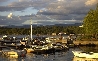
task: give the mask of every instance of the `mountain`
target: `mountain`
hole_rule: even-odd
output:
[[[44,26],[79,26],[83,24],[81,23],[76,23],[74,24],[60,24],[48,25],[31,25],[34,27],[41,26],[39,27]],[[3,26],[1,27],[13,28],[30,28],[30,25],[17,26],[13,25],[9,25],[7,26]]]

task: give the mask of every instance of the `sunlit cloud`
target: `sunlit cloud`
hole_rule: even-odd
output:
[[[11,14],[7,14],[9,15],[6,17],[11,18],[12,18],[13,13],[9,13]]]
[[[91,5],[96,5],[94,4],[98,3],[98,0],[88,0],[84,3],[88,6]]]
[[[65,1],[63,0],[57,0],[60,1]]]
[[[0,0],[0,2],[2,2],[2,4],[1,3],[0,5],[0,18],[1,16],[0,20],[3,20],[1,21],[0,22],[0,24],[10,24],[6,22],[9,21],[11,25],[12,24],[21,24],[25,22],[26,24],[26,21],[31,19],[32,17],[32,21],[33,20],[35,24],[49,24],[47,23],[51,24],[64,23],[76,23],[84,19],[85,16],[90,9],[95,8],[96,3],[98,3],[98,1],[96,0]],[[71,20],[74,18],[76,20]],[[3,4],[4,3],[6,3],[6,5]],[[66,20],[68,21],[65,21]]]
[[[24,2],[25,1],[26,2],[31,1],[33,0],[19,0],[19,2]]]

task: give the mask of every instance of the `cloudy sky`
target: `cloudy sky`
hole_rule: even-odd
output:
[[[87,13],[90,9],[94,9],[95,8],[97,3],[98,3],[98,0],[0,0],[0,25],[21,25],[30,24],[31,19],[34,25],[35,24],[39,24],[39,25],[41,24],[46,25],[61,24],[75,23],[79,23],[83,21],[83,19],[86,15]]]

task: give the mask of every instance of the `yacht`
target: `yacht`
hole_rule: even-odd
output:
[[[87,58],[94,58],[94,59],[98,58],[98,53],[93,52],[89,52],[79,51],[72,51],[75,57],[80,57],[84,58],[82,57]]]
[[[98,59],[86,58],[85,58],[73,57],[73,61],[98,61]]]

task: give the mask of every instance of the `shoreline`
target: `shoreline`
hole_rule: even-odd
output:
[[[94,44],[98,45],[98,41],[73,41],[74,44]]]
[[[77,40],[72,42],[74,43],[72,44],[78,45],[83,44],[81,45],[92,44],[98,45],[98,41],[83,41]],[[58,41],[54,41],[57,42],[67,43],[67,40],[56,40]]]

